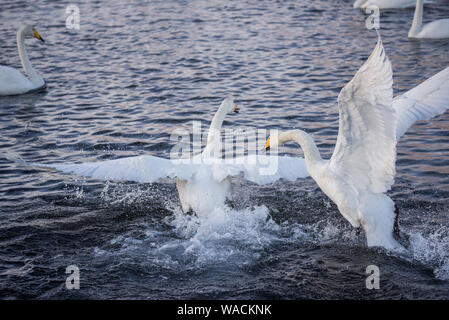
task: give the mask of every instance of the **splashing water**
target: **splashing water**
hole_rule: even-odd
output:
[[[441,227],[431,233],[424,236],[421,232],[410,233],[410,250],[414,259],[432,267],[434,275],[438,279],[445,280],[449,280],[449,230],[445,227]]]
[[[339,218],[327,216],[313,223],[302,223],[283,221],[277,223],[273,220],[267,207],[263,205],[250,208],[238,209],[228,207],[218,208],[206,216],[197,216],[193,214],[184,214],[176,201],[166,198],[162,204],[170,213],[161,220],[153,220],[149,225],[143,226],[143,232],[129,231],[114,238],[102,248],[95,248],[95,254],[100,257],[105,255],[123,257],[128,261],[137,259],[143,265],[151,264],[167,270],[198,270],[222,265],[238,267],[248,266],[256,262],[263,255],[264,251],[272,249],[275,244],[301,244],[306,246],[339,245],[358,246],[362,247],[366,246],[363,232],[358,234],[356,230]],[[428,234],[408,231],[410,242],[406,256],[399,254],[400,258],[417,261],[426,266],[431,267],[436,278],[443,280],[449,279],[449,253],[448,228],[442,227]],[[147,203],[155,199],[151,192],[159,186],[147,186],[114,184],[107,182],[102,191],[100,197],[105,204],[116,206],[133,206],[144,210]],[[73,190],[79,200],[83,190],[82,185]],[[306,212],[298,212],[297,215],[310,214]],[[161,231],[161,224],[167,229]]]
[[[165,217],[163,222],[171,229],[167,232],[160,232],[153,226],[149,226],[143,233],[136,236],[135,232],[129,235],[121,235],[111,240],[105,248],[95,248],[96,254],[103,255],[109,251],[111,255],[116,254],[129,256],[144,255],[150,262],[164,268],[176,268],[198,269],[206,266],[227,264],[240,267],[248,264],[257,259],[270,244],[278,239],[277,233],[281,228],[270,217],[268,209],[263,206],[238,211],[225,206],[226,207],[216,209],[208,215],[199,217],[195,215],[184,214],[179,208],[175,208],[173,215]],[[144,254],[143,250],[148,250]]]
[[[275,232],[279,231],[279,226],[271,219],[268,209],[264,206],[238,211],[225,207],[216,209],[209,215],[204,217],[188,216],[179,211],[175,212],[174,219],[169,223],[175,228],[175,232],[186,241],[182,245],[185,247],[184,254],[196,256],[198,262],[217,261],[224,262],[235,258],[244,263],[248,263],[251,258],[257,258],[262,250],[277,238]]]

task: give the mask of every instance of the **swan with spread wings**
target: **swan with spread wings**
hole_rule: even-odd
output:
[[[368,246],[380,246],[393,250],[403,250],[402,246],[392,237],[396,221],[395,207],[393,201],[385,194],[394,182],[397,141],[413,123],[419,120],[426,120],[443,113],[449,106],[449,67],[404,94],[393,99],[393,74],[391,65],[379,36],[378,43],[368,59],[351,80],[341,91],[338,97],[339,115],[339,130],[335,148],[331,160],[323,160],[312,137],[302,130],[295,130],[282,132],[275,136],[270,136],[266,144],[266,149],[280,146],[289,141],[296,141],[303,150],[307,170],[322,190],[337,206],[341,214],[354,227],[362,227],[365,231]]]
[[[221,130],[225,115],[239,111],[232,98],[226,98],[221,104],[210,125],[206,146],[202,153],[195,156],[190,159],[167,159],[149,155],[144,155],[97,162],[58,164],[32,164],[41,167],[52,168],[64,172],[103,180],[132,181],[143,183],[149,183],[165,178],[171,178],[175,179],[181,205],[184,212],[193,211],[199,215],[206,215],[216,208],[224,205],[225,200],[229,197],[231,186],[229,176],[243,175],[246,180],[259,184],[271,183],[282,178],[291,181],[308,176],[303,158],[283,156],[282,157],[252,154],[242,157],[223,159],[219,156],[221,148]]]

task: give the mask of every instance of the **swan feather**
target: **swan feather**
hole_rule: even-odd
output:
[[[374,193],[382,193],[388,190],[394,181],[396,152],[395,151],[396,140],[395,127],[395,112],[392,107],[393,93],[392,85],[393,81],[391,63],[386,55],[380,36],[377,45],[368,59],[351,80],[341,91],[338,98],[339,114],[339,129],[336,146],[329,164],[334,171],[344,175],[344,178],[359,189],[368,190]]]
[[[445,112],[445,110],[449,108],[449,67],[448,67],[412,89],[394,99],[393,106],[397,114],[397,122],[396,135],[397,139],[401,138],[412,124],[417,121],[430,119]]]

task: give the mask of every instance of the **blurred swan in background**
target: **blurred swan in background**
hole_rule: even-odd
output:
[[[226,199],[229,195],[231,185],[228,177],[243,174],[244,178],[258,184],[264,184],[271,183],[279,179],[284,178],[291,181],[308,176],[304,159],[295,157],[280,157],[261,155],[249,155],[244,157],[229,159],[222,159],[217,156],[221,151],[221,127],[226,115],[239,110],[231,98],[226,98],[221,104],[212,121],[209,129],[206,147],[202,153],[189,159],[177,159],[171,160],[147,155],[97,162],[74,164],[32,164],[36,166],[53,168],[66,173],[70,173],[105,180],[113,180],[132,181],[144,183],[149,183],[164,178],[175,178],[179,197],[183,211],[187,212],[191,210],[200,215],[206,215],[218,207],[223,206]],[[263,175],[261,167],[271,162],[279,165],[275,170]]]
[[[29,59],[25,45],[25,37],[34,37],[44,42],[44,40],[33,26],[29,25],[21,26],[17,33],[17,44],[19,55],[22,65],[27,77],[18,70],[7,66],[0,66],[0,96],[5,95],[15,95],[37,90],[45,87],[45,82],[33,67]]]
[[[380,36],[377,45],[368,59],[352,79],[341,91],[338,97],[339,115],[339,130],[335,148],[331,160],[323,160],[312,137],[302,130],[297,130],[282,132],[277,136],[270,136],[266,144],[266,148],[277,147],[289,141],[296,141],[303,150],[307,169],[311,176],[317,183],[321,189],[337,206],[341,214],[356,228],[362,226],[365,231],[368,246],[380,246],[393,250],[403,250],[402,246],[393,238],[393,230],[398,226],[393,201],[384,193],[390,189],[394,181],[397,141],[413,123],[419,120],[426,120],[436,115],[444,113],[449,106],[449,67],[404,94],[393,99],[393,83],[391,63],[386,56]]]
[[[449,38],[449,19],[444,19],[436,20],[426,24],[424,26],[422,22],[423,18],[423,10],[424,0],[416,0],[416,6],[413,20],[412,25],[409,31],[408,36],[410,38],[419,38],[436,39]]]
[[[380,9],[400,9],[413,7],[417,4],[415,0],[356,0],[353,5],[354,8],[358,8],[365,9],[370,6],[376,6]],[[428,3],[428,1],[425,2]]]

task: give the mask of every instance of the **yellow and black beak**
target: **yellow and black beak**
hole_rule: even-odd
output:
[[[239,109],[235,103],[234,104],[234,111],[235,113],[239,113]]]
[[[36,29],[33,29],[34,33],[34,37],[42,41],[42,42],[46,42],[44,40],[40,35]]]
[[[265,150],[269,150],[270,148],[270,137],[269,137],[266,142],[265,149]]]

